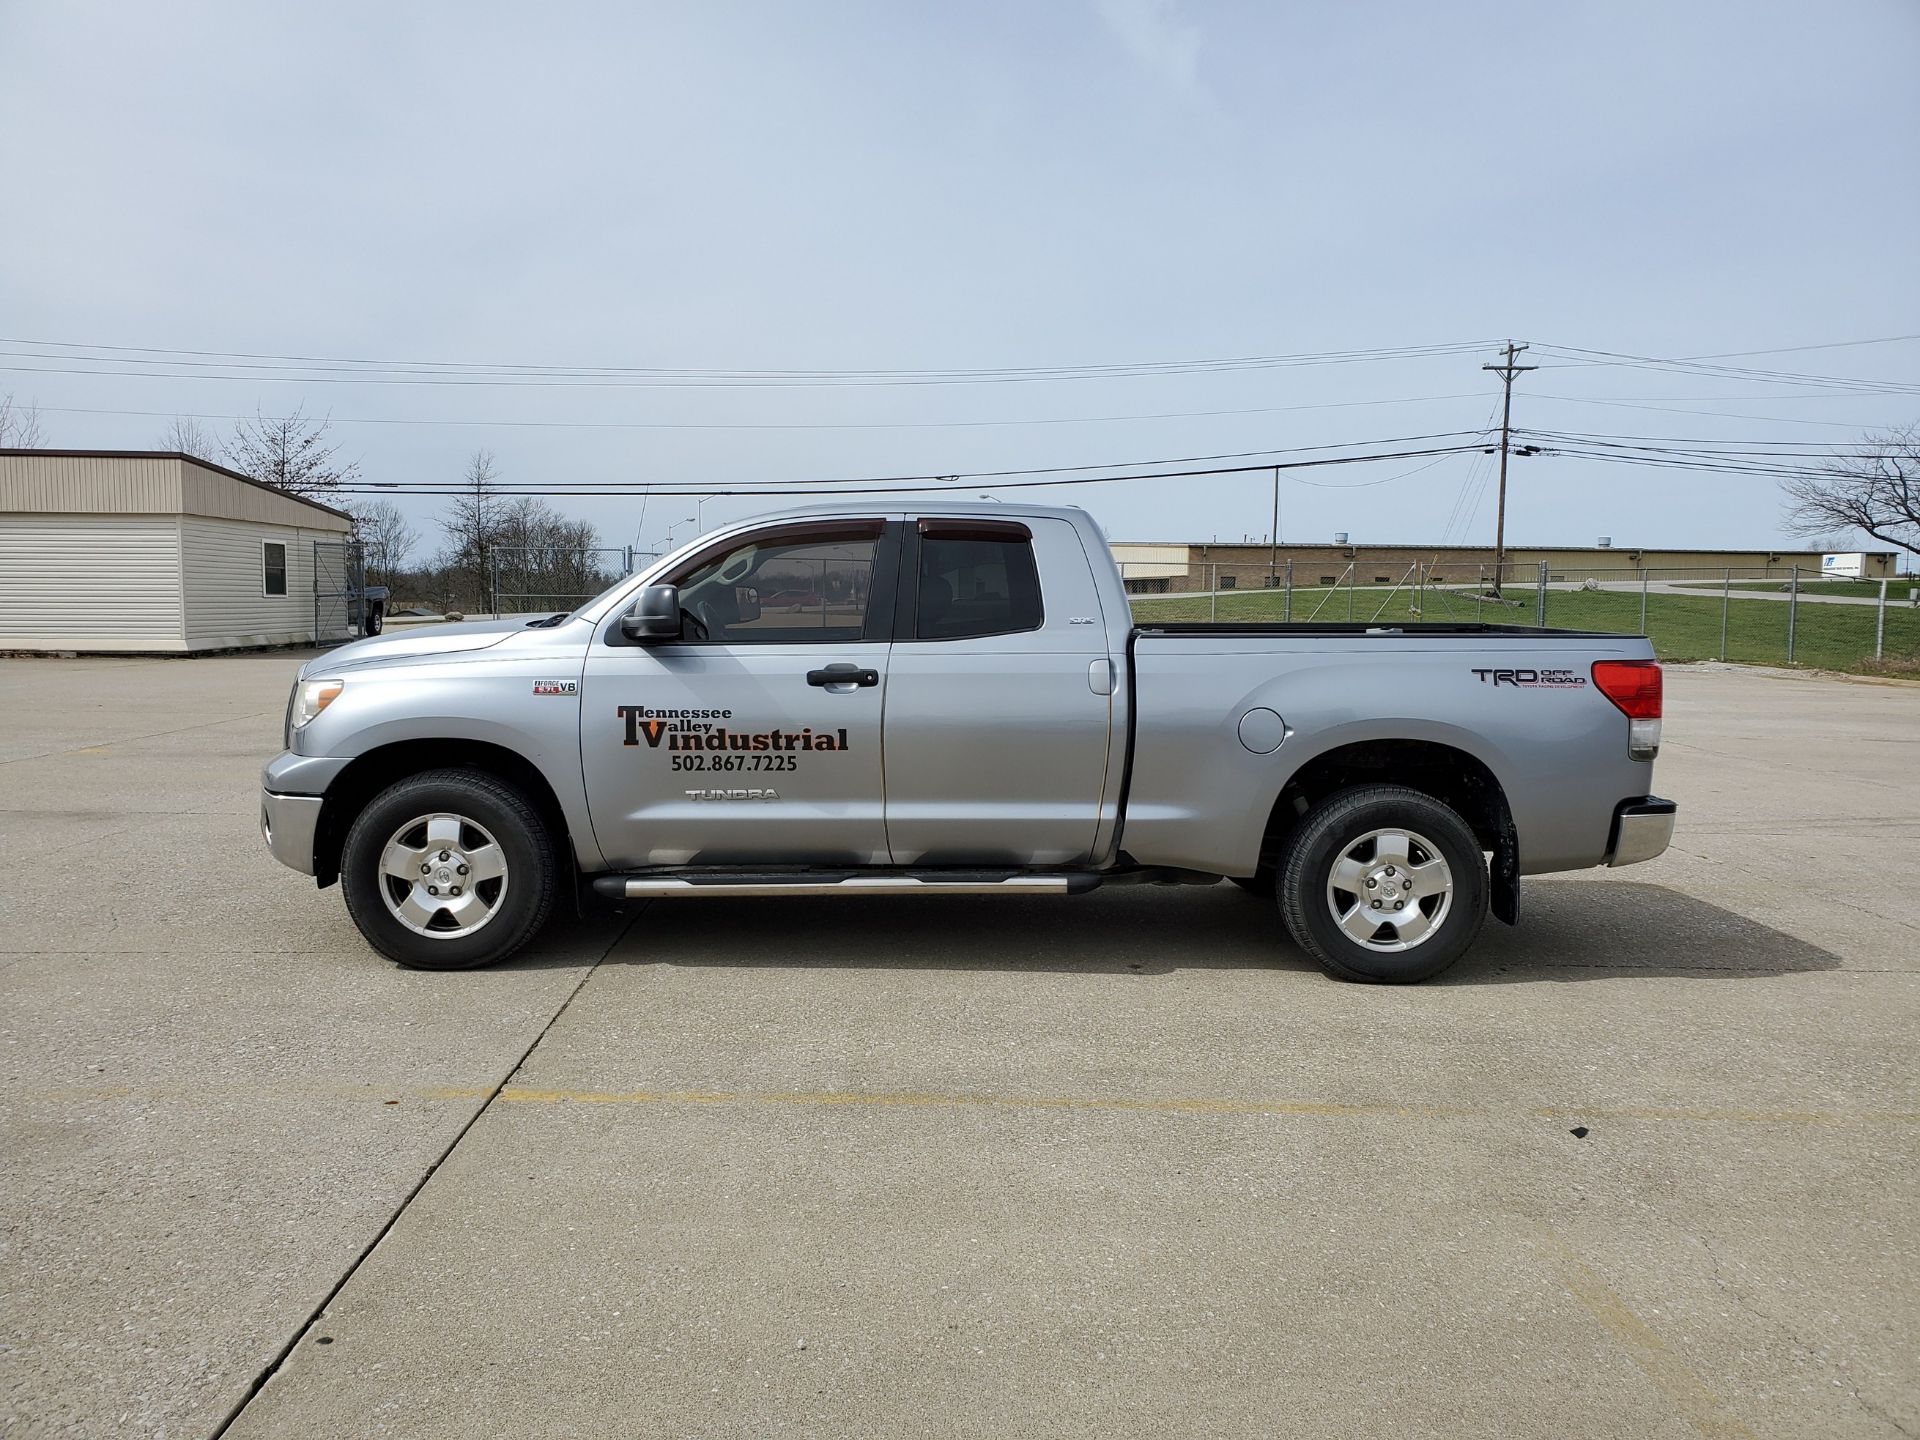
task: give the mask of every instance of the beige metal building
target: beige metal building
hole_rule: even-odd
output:
[[[1365,586],[1401,583],[1418,566],[1426,584],[1467,584],[1492,573],[1494,547],[1351,544],[1315,545],[1248,543],[1183,544],[1156,542],[1115,542],[1110,546],[1130,590],[1136,593],[1257,588],[1283,582],[1290,562],[1294,588],[1351,584]],[[1544,560],[1551,582],[1576,582],[1588,577],[1619,579],[1646,571],[1654,579],[1680,579],[1697,572],[1702,579],[1730,572],[1733,577],[1789,577],[1796,568],[1804,578],[1822,574],[1824,552],[1816,550],[1732,550],[1613,545],[1588,547],[1506,547],[1506,579],[1531,578]],[[1867,578],[1891,578],[1897,571],[1894,551],[1866,553],[1860,571]]]
[[[223,467],[176,453],[42,450],[0,450],[0,651],[170,653],[313,642],[340,604],[334,579],[353,523],[344,512],[269,487]]]

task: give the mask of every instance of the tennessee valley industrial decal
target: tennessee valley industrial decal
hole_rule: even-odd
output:
[[[846,751],[849,747],[847,729],[815,731],[808,726],[799,731],[742,731],[729,728],[724,722],[733,719],[731,709],[658,709],[637,705],[619,705],[615,712],[624,722],[624,746],[647,745],[676,752],[803,752]]]

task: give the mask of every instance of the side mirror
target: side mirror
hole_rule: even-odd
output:
[[[680,639],[682,632],[681,606],[677,586],[663,584],[644,587],[634,605],[620,619],[620,630],[628,640],[641,644]]]
[[[744,624],[755,622],[761,618],[760,594],[756,586],[738,586],[736,590],[736,622]]]

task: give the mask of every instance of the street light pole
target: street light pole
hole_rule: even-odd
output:
[[[1280,501],[1279,495],[1280,477],[1280,468],[1276,465],[1273,470],[1272,507],[1270,538],[1270,560],[1268,588],[1274,588],[1277,573],[1277,554]]]

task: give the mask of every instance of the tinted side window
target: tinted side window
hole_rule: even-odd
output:
[[[837,537],[829,531],[816,536],[749,541],[676,577],[684,614],[691,618],[684,639],[705,644],[856,642],[864,636],[871,597],[878,540],[874,537]]]
[[[1025,539],[941,538],[926,536],[922,540],[915,636],[920,639],[959,639],[1030,631],[1042,627],[1043,609],[1031,542]]]

